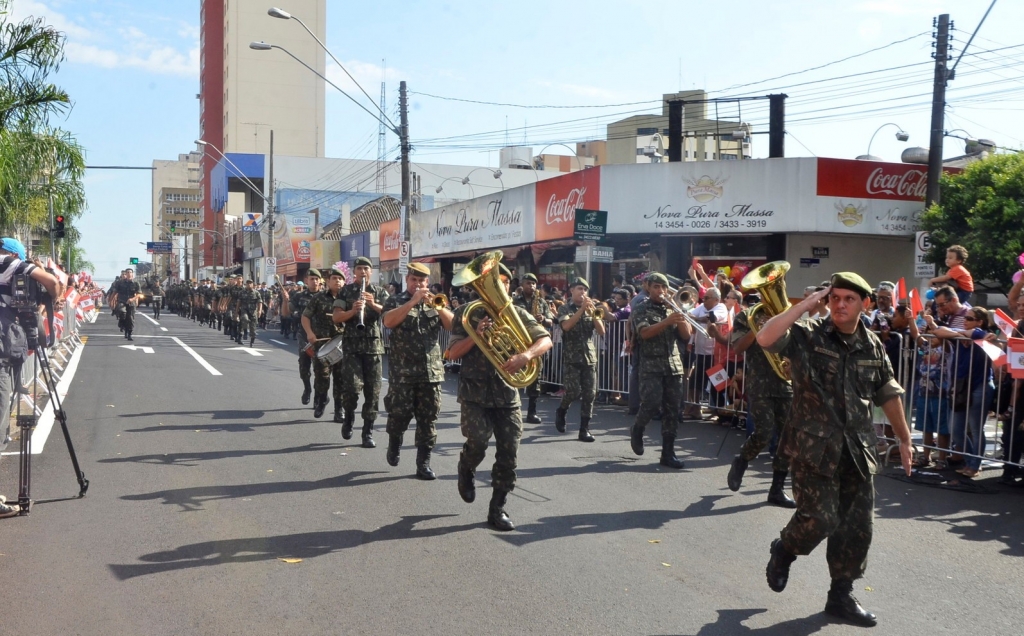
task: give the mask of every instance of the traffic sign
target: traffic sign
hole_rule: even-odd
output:
[[[408,265],[410,260],[411,250],[410,242],[406,241],[402,241],[400,244],[399,261],[399,272],[402,277],[406,276],[408,272]]]
[[[172,242],[147,242],[147,252],[151,254],[168,254],[173,252],[173,246]]]
[[[138,265],[140,261],[141,260],[137,257],[130,257],[130,264],[133,265]]]
[[[915,239],[915,278],[931,278],[935,276],[935,265],[925,260],[931,247],[930,233],[925,231],[917,231]]]
[[[269,279],[276,275],[277,271],[277,257],[265,257],[265,264],[266,274]]]

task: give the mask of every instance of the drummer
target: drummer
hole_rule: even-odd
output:
[[[340,338],[345,326],[333,321],[333,307],[344,281],[344,275],[338,270],[332,268],[321,271],[327,282],[327,288],[313,296],[302,313],[301,325],[312,348],[306,350],[306,354],[313,355],[330,342],[337,340],[331,348],[340,350]],[[316,356],[314,360],[314,418],[321,418],[328,403],[327,391],[333,377],[333,394],[336,404],[340,403],[342,383],[340,357],[333,365],[326,357]]]

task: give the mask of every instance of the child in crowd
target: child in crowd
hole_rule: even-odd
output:
[[[935,277],[928,281],[930,285],[949,283],[956,291],[960,304],[969,303],[974,290],[973,277],[964,265],[968,257],[968,251],[963,246],[954,245],[948,248],[945,261],[948,270],[946,274]]]
[[[937,445],[939,449],[936,469],[946,469],[947,451],[950,445],[949,405],[948,394],[949,379],[948,366],[944,364],[944,352],[942,343],[924,343],[920,352],[916,371],[915,404],[915,429],[924,433],[923,439],[925,447],[914,463],[916,468],[924,468],[930,466],[932,449]]]

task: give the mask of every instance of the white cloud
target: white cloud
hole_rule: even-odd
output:
[[[199,47],[194,48],[185,53],[168,46],[149,48],[143,52],[122,53],[88,44],[82,44],[75,42],[68,42],[65,49],[66,55],[69,62],[98,66],[104,68],[135,68],[155,73],[198,77],[199,67]]]
[[[566,83],[556,83],[548,81],[539,81],[541,87],[552,89],[557,92],[576,96],[606,100],[611,100],[622,99],[622,95],[617,92],[594,86]]]
[[[379,94],[379,86],[382,79],[388,83],[396,82],[400,79],[407,79],[400,70],[392,68],[384,69],[381,65],[357,60],[343,61],[344,66],[348,71],[371,96]],[[325,76],[331,81],[347,92],[359,90],[341,67],[329,60],[327,64]]]
[[[44,18],[47,24],[52,26],[58,30],[67,34],[69,38],[90,38],[94,36],[90,30],[77,24],[62,14],[35,0],[14,0],[11,13],[14,22],[19,22],[29,17]]]
[[[943,12],[943,3],[939,0],[869,0],[855,5],[854,9],[863,12],[903,16],[935,15]]]

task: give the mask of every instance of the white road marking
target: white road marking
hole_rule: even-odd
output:
[[[262,352],[268,352],[271,350],[266,350],[250,348],[242,346],[244,347],[227,348],[224,350],[229,351],[244,351],[248,353],[253,356],[262,357]]]
[[[169,330],[165,327],[161,327],[163,326],[160,327],[161,331],[167,332]]]
[[[47,400],[47,404],[38,418],[36,428],[32,435],[32,454],[38,454],[42,453],[47,438],[53,427],[55,418],[54,413],[54,406],[51,400]],[[56,389],[62,405],[76,373],[85,343],[84,343],[76,348],[61,379],[57,384]],[[0,453],[4,455],[20,455],[19,451]]]
[[[92,338],[97,337],[113,337],[124,338],[124,336],[119,334],[88,334],[88,337]],[[143,335],[133,335],[133,339],[136,338],[174,338],[170,336],[156,335]]]
[[[133,351],[140,350],[147,354],[153,354],[155,350],[151,347],[131,345],[121,345],[118,347],[127,349]]]
[[[217,370],[190,347],[184,343],[177,337],[170,337],[194,358],[207,370],[214,376],[221,376],[223,374]],[[153,336],[156,337],[168,337],[166,336]]]
[[[271,339],[270,341],[277,344],[284,346],[289,346],[288,343],[282,342],[277,340]]]
[[[152,323],[155,325],[159,326],[159,322],[158,322],[145,313],[141,313],[137,311],[136,313],[137,315],[141,315],[147,319]]]

